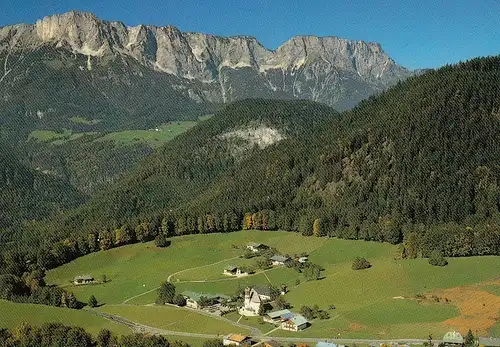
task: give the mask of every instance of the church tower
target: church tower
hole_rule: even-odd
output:
[[[245,306],[249,306],[250,302],[250,295],[251,291],[249,287],[246,287],[244,291],[244,302]]]

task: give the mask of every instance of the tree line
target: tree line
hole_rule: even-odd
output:
[[[20,303],[25,303],[40,304],[59,307],[64,307],[74,309],[82,308],[84,305],[77,300],[74,294],[59,287],[46,285],[44,280],[45,272],[37,267],[29,266],[33,270],[24,272],[21,277],[8,273],[0,274],[0,299],[8,300]]]
[[[170,341],[166,337],[156,335],[134,334],[119,336],[105,329],[101,330],[95,337],[80,327],[64,325],[60,323],[46,323],[40,326],[36,326],[24,323],[13,329],[0,328],[0,345],[4,347],[54,347],[58,346],[73,347],[189,347],[189,344],[178,340]]]

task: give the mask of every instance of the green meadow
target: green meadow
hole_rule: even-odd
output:
[[[34,130],[28,136],[28,140],[32,139],[36,141],[49,143],[53,145],[60,145],[79,138],[86,135],[93,135],[102,134],[94,141],[113,141],[119,145],[127,145],[137,143],[146,143],[153,148],[158,147],[174,138],[193,127],[200,122],[210,119],[213,115],[205,115],[199,117],[197,121],[174,121],[162,124],[152,129],[144,130],[127,130],[107,133],[89,132],[74,132],[70,129],[64,129],[59,132],[48,130]],[[71,122],[75,124],[86,125],[95,125],[102,121],[98,119],[89,119],[82,117],[71,117]]]
[[[0,327],[14,329],[22,323],[27,323],[33,325],[39,325],[51,322],[84,327],[89,333],[96,335],[102,329],[107,329],[119,335],[131,334],[132,332],[129,328],[110,321],[104,318],[95,315],[85,310],[77,310],[40,305],[15,303],[7,301],[0,300]]]
[[[127,130],[108,133],[97,140],[100,141],[105,141],[110,140],[121,145],[126,145],[134,143],[144,142],[153,147],[157,147],[167,142],[199,123],[195,121],[179,121],[160,125],[156,128],[147,130]]]
[[[100,310],[151,326],[166,330],[193,333],[218,334],[222,335],[232,333],[248,334],[250,331],[246,329],[242,329],[233,325],[229,322],[198,313],[194,310],[189,310],[182,308],[167,306],[146,306],[124,305],[104,305]]]
[[[499,296],[500,296],[500,285],[487,285],[481,288],[489,292],[494,295]]]
[[[228,234],[189,235],[172,238],[172,245],[164,249],[156,248],[153,243],[136,244],[88,255],[48,272],[47,283],[61,285],[74,292],[78,299],[86,302],[92,293],[103,305],[102,310],[120,310],[129,319],[152,326],[159,327],[170,324],[167,318],[156,321],[152,317],[157,315],[161,316],[171,308],[144,306],[155,302],[157,287],[170,276],[178,291],[189,290],[203,292],[215,292],[230,295],[241,287],[271,283],[276,286],[286,284],[290,290],[284,297],[297,312],[302,305],[317,305],[329,313],[330,319],[313,321],[312,326],[302,332],[295,333],[280,331],[272,332],[273,336],[326,337],[339,334],[344,337],[371,338],[425,338],[431,333],[438,336],[453,328],[442,324],[445,320],[460,315],[459,310],[451,303],[425,301],[420,303],[415,299],[415,295],[429,293],[433,290],[484,282],[500,276],[500,257],[451,258],[447,267],[432,267],[425,259],[405,260],[395,260],[397,247],[389,244],[328,238],[306,237],[296,233],[284,232],[242,231]],[[226,265],[250,265],[255,259],[234,258],[242,255],[242,247],[249,242],[260,242],[276,248],[283,254],[308,253],[310,261],[324,268],[322,280],[308,281],[293,269],[281,267],[239,278],[225,276],[221,274]],[[109,283],[75,287],[70,282],[74,276],[89,273],[98,279],[103,273],[110,279]],[[363,256],[371,262],[372,268],[358,271],[351,270],[352,259],[357,256]],[[179,309],[175,317],[193,315],[191,311]],[[242,320],[241,323],[253,326],[259,323]],[[127,300],[128,305],[115,306]],[[240,318],[228,316],[232,321]],[[154,315],[148,313],[158,309]]]
[[[500,321],[498,321],[495,326],[489,329],[489,332],[490,336],[500,337]]]
[[[100,123],[103,120],[97,119],[89,119],[82,117],[74,117],[70,118],[70,121],[76,124],[93,125]]]
[[[87,135],[91,135],[98,134],[95,132],[84,132],[76,133],[69,129],[65,129],[61,132],[57,132],[48,130],[35,130],[30,133],[27,139],[32,139],[36,141],[49,143],[53,145],[60,145],[65,143],[69,141],[75,140],[83,136]]]

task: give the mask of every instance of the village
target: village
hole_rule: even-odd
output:
[[[224,317],[227,313],[236,313],[241,317],[258,317],[261,324],[268,323],[275,327],[271,331],[279,330],[293,332],[299,332],[308,328],[314,323],[314,319],[309,319],[302,314],[303,305],[299,313],[297,309],[290,306],[284,299],[289,290],[286,285],[282,285],[278,288],[268,285],[254,285],[244,287],[240,296],[234,296],[218,293],[197,292],[190,290],[185,290],[179,293],[185,300],[182,306],[190,310],[198,310],[207,314]],[[268,260],[269,269],[281,267],[289,267],[306,264],[310,265],[307,255],[303,254],[291,256],[280,254],[277,250],[262,243],[251,242],[240,248],[244,249],[244,253],[240,258],[251,258],[265,255]],[[223,346],[242,346],[262,345],[266,347],[284,347],[283,343],[270,338],[259,336],[249,336],[235,333],[223,336]],[[433,342],[429,335],[429,341],[424,343],[424,347],[464,347],[465,339],[458,331],[449,331],[440,340],[437,336]],[[255,274],[256,270],[248,266],[225,265],[220,274],[227,277],[238,278],[247,277]],[[107,279],[98,280],[90,275],[81,275],[74,278],[73,283],[76,286],[105,283]],[[500,347],[500,338],[478,336],[475,345],[482,347]],[[315,347],[347,347],[334,340],[343,341],[337,336],[332,336],[333,340],[316,341]],[[371,347],[409,347],[409,344],[389,343],[370,344]],[[311,347],[311,343],[295,343],[293,347]]]

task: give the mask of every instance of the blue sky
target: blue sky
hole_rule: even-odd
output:
[[[0,26],[18,23],[32,23],[42,16],[74,10],[90,11],[103,19],[121,21],[128,25],[145,24],[177,26],[181,31],[196,31],[220,35],[248,35],[256,37],[264,46],[273,49],[295,35],[337,36],[352,39],[379,42],[387,53],[399,63],[410,68],[436,67],[477,56],[500,54],[500,0],[346,0],[342,1],[332,0],[208,0],[202,1],[180,0],[10,0],[1,0]]]

